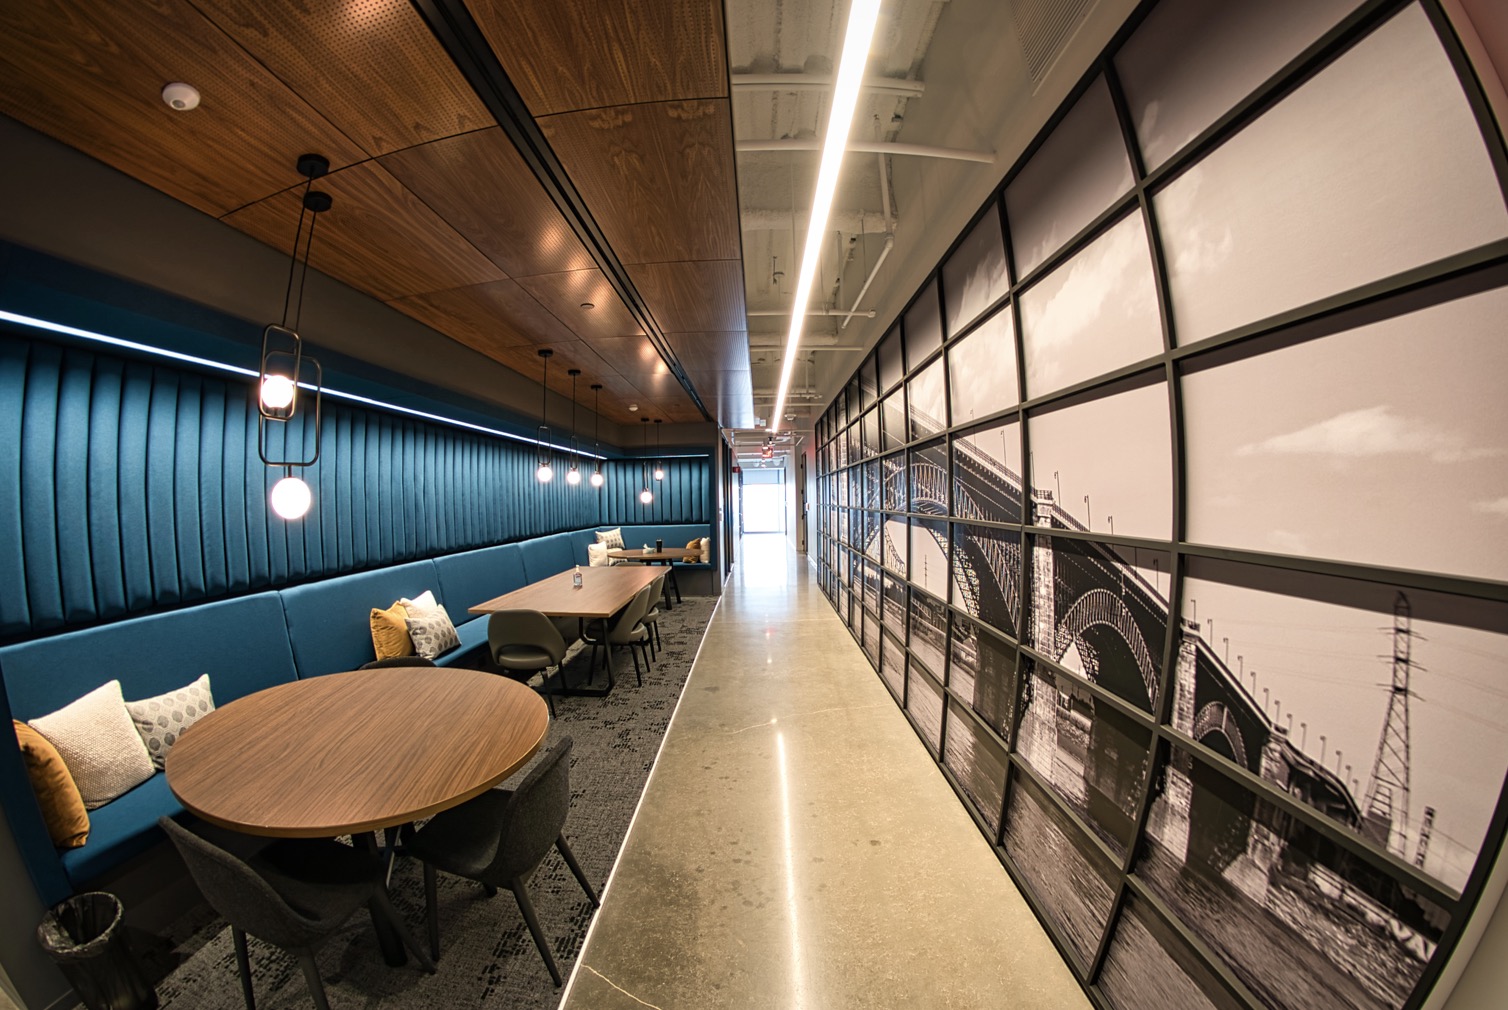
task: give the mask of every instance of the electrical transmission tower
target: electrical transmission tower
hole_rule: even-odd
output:
[[[1411,627],[1411,608],[1406,596],[1400,591],[1395,602],[1392,636],[1392,675],[1388,709],[1367,789],[1364,805],[1363,833],[1399,856],[1404,855],[1409,813],[1410,787],[1410,742],[1409,721],[1410,673],[1417,668],[1411,659],[1411,641],[1415,637]]]

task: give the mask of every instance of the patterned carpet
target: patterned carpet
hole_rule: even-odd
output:
[[[441,873],[439,879],[441,955],[436,976],[425,975],[411,959],[400,969],[383,964],[368,915],[359,912],[316,953],[332,1008],[554,1008],[560,999],[511,895],[505,890],[489,900],[479,885]],[[558,698],[548,739],[568,732],[575,740],[571,770],[572,808],[565,836],[599,894],[614,863],[716,601],[709,597],[689,597],[659,619],[663,648],[642,687],[636,686],[628,654],[617,653],[617,688],[607,698]],[[229,928],[203,906],[185,916],[144,955],[163,1007],[172,1010],[238,1010],[243,1006]],[[537,912],[564,978],[569,976],[594,911],[569,870],[552,849],[529,885]],[[313,1005],[297,963],[278,949],[252,939],[251,960],[257,1005],[261,1010],[306,1009]],[[424,905],[421,866],[413,859],[399,858],[390,887],[394,904],[414,935],[424,942]],[[581,683],[586,675],[586,651],[567,659],[569,683]]]

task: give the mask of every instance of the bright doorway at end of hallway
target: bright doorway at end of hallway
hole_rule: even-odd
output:
[[[783,469],[753,469],[741,471],[740,522],[741,532],[745,534],[764,533],[785,533],[787,518],[786,488]]]

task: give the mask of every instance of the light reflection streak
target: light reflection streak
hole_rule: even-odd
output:
[[[806,984],[802,953],[799,917],[796,901],[790,794],[784,735],[778,731],[776,737],[779,776],[780,780],[784,854],[786,881],[786,901],[790,924],[791,945],[792,949],[791,968],[793,995],[793,1007],[805,1007]]]

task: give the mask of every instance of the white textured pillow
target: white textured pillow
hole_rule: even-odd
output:
[[[416,653],[422,658],[433,660],[443,653],[460,644],[456,630],[444,607],[437,604],[434,609],[412,616],[405,622]]]
[[[617,550],[624,549],[624,542],[621,527],[608,530],[596,531],[596,537],[597,543],[605,545],[610,550]]]
[[[699,542],[700,553],[699,560],[702,563],[708,563],[710,560],[710,539],[706,537],[702,537]]]
[[[611,565],[611,560],[606,553],[609,549],[607,545],[599,542],[587,545],[587,550],[589,562],[589,567],[602,567]]]
[[[59,710],[31,721],[30,725],[56,747],[79,789],[86,808],[95,810],[151,777],[155,770],[149,753],[125,705],[119,680],[112,680]]]
[[[431,590],[426,590],[414,599],[403,598],[398,601],[408,613],[409,617],[416,617],[421,616],[426,612],[432,612],[440,606]]]
[[[124,703],[155,767],[161,769],[171,748],[186,729],[203,716],[215,709],[208,674],[204,674],[195,681],[179,689],[148,699]]]

